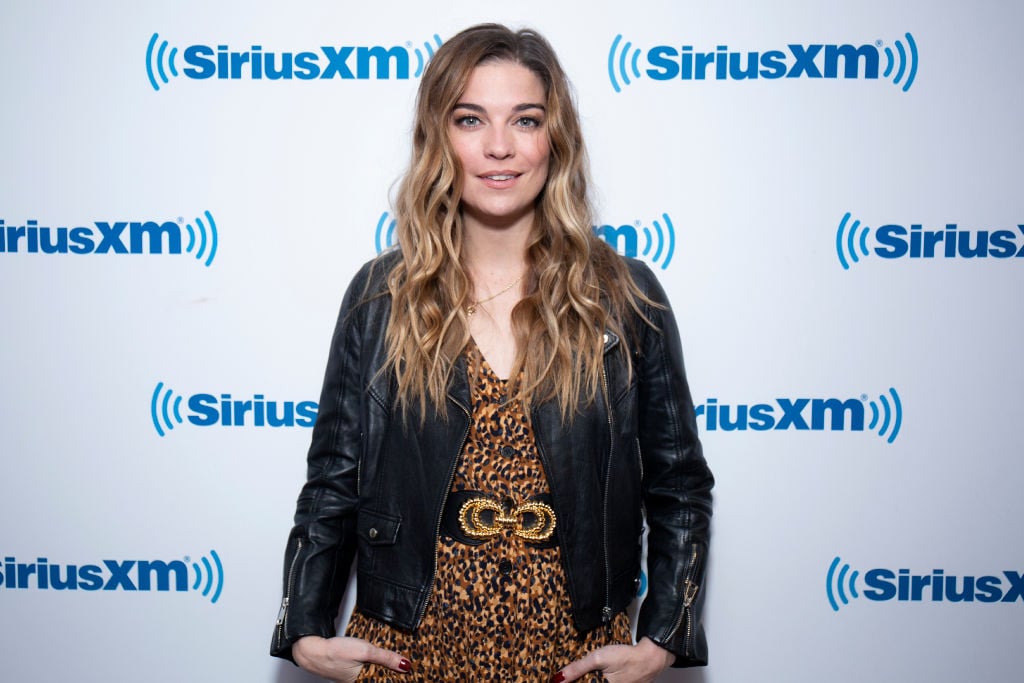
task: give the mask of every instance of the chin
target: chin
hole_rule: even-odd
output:
[[[513,207],[507,206],[464,207],[464,213],[471,216],[480,222],[487,225],[501,226],[514,223],[532,214],[535,209],[534,205],[524,206],[518,205]]]

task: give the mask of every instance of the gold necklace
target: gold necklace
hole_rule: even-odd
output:
[[[468,317],[472,317],[475,313],[478,307],[483,304],[491,301],[504,294],[510,290],[522,280],[525,275],[525,272],[505,287],[496,293],[484,299],[471,301],[466,310]]]

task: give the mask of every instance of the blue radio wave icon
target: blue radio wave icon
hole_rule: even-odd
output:
[[[196,259],[202,261],[206,255],[205,265],[209,267],[214,259],[217,249],[218,241],[217,228],[213,216],[209,211],[205,211],[206,223],[200,216],[195,219],[196,228],[190,223],[186,225],[189,236],[186,252],[191,253],[195,250]]]
[[[182,396],[174,394],[173,390],[165,389],[163,382],[158,382],[152,395],[150,409],[152,422],[159,436],[163,437],[168,432],[174,429],[176,423],[181,425],[184,421],[181,416],[180,408],[182,401]]]
[[[859,220],[851,220],[851,213],[846,212],[840,222],[836,234],[836,250],[840,263],[845,270],[849,270],[851,262],[858,263],[861,257],[865,257],[869,255],[867,244],[867,239],[871,229],[861,224]]]
[[[643,227],[644,245],[642,255],[654,263],[659,265],[663,270],[667,268],[673,256],[675,247],[675,230],[670,218],[667,213],[662,213],[665,226],[663,230],[660,220],[653,220],[654,233],[647,227]],[[649,254],[654,247],[654,254]]]
[[[191,560],[187,556],[185,559],[192,562],[192,568],[195,577],[192,587],[193,592],[201,589],[202,597],[209,597],[213,605],[217,602],[222,592],[224,577],[223,566],[217,552],[211,549],[209,554],[212,562],[205,556],[200,559],[201,564]]]
[[[421,51],[419,47],[412,49],[417,59],[417,65],[413,76],[417,78],[421,76],[426,64],[433,56],[436,48],[439,48],[442,44],[442,40],[438,34],[434,34],[433,39],[433,44],[429,41],[424,41],[423,45],[425,50]],[[406,44],[411,46],[411,42]]]
[[[895,441],[900,431],[902,420],[902,405],[898,394],[894,388],[890,388],[888,394],[880,394],[877,403],[874,399],[869,401],[869,406],[871,410],[871,419],[867,429],[874,431],[877,427],[877,433],[891,444]]]
[[[893,84],[900,85],[902,81],[902,91],[907,92],[915,80],[918,64],[918,50],[912,34],[908,32],[905,35],[907,46],[900,40],[895,41],[896,53],[887,46],[884,51],[886,58],[886,66],[882,76],[889,78],[892,73]],[[904,75],[907,80],[903,81]]]
[[[843,564],[840,569],[841,558],[836,556],[830,564],[826,578],[826,592],[830,605],[835,612],[840,610],[839,604],[845,605],[849,604],[848,592],[851,598],[859,598],[856,586],[857,579],[860,573],[856,570],[851,571],[850,564]]]
[[[389,215],[386,211],[381,214],[376,227],[375,234],[375,249],[378,254],[395,245],[395,231],[397,223],[396,219],[392,218],[389,219]]]
[[[157,48],[157,43],[160,39],[158,33],[154,33],[149,42],[146,53],[146,70],[151,85],[156,92],[161,89],[157,77],[165,84],[169,84],[168,71],[173,78],[178,76],[175,60],[178,52],[177,48],[173,47],[168,51],[169,43],[164,39]]]
[[[622,34],[617,34],[611,45],[608,57],[608,73],[612,86],[616,93],[621,92],[620,79],[623,85],[631,85],[630,72],[636,80],[640,78],[641,73],[638,67],[638,62],[641,52],[640,48],[634,48],[630,41],[622,42]],[[615,78],[618,73],[619,79]]]
[[[601,225],[593,227],[595,234],[622,255],[630,257],[643,257],[652,263],[658,265],[664,270],[670,265],[675,249],[675,230],[668,213],[663,213],[660,218],[653,221],[647,227],[637,220],[631,225]]]

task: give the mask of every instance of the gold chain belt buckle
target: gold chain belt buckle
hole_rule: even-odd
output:
[[[466,535],[475,538],[490,538],[498,534],[504,529],[510,529],[519,537],[531,542],[540,542],[548,540],[553,534],[556,526],[556,517],[553,509],[547,504],[535,501],[529,501],[518,506],[506,513],[503,507],[493,500],[485,497],[478,497],[466,501],[460,508],[458,517],[460,526]],[[490,522],[485,520],[483,515],[488,512],[492,513]]]

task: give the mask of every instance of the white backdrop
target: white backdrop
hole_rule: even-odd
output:
[[[0,372],[0,677],[9,681],[311,681],[266,653],[279,600],[281,564],[335,312],[347,280],[387,236],[390,188],[405,166],[418,59],[469,23],[491,20],[539,28],[554,44],[577,88],[593,165],[602,236],[654,266],[677,309],[707,457],[718,479],[707,608],[711,664],[706,670],[668,673],[664,681],[1004,681],[1016,679],[1024,602],[1018,418],[1024,405],[1021,363],[1024,208],[1020,199],[1022,5],[997,0],[926,2],[521,2],[495,6],[464,2],[176,2],[9,0],[0,9],[0,320],[3,327]],[[229,51],[293,61],[292,79],[254,78],[251,62],[221,69],[216,56]],[[376,47],[393,52],[382,73],[369,51]],[[752,51],[758,78],[742,78]]]

